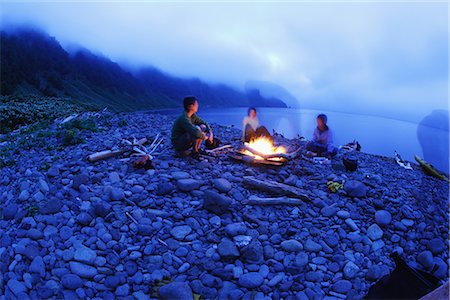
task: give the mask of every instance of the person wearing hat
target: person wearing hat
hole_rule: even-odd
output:
[[[203,154],[205,152],[201,148],[202,142],[208,140],[213,143],[213,135],[211,127],[196,114],[198,111],[199,105],[197,99],[193,96],[186,96],[183,101],[184,109],[183,113],[176,119],[173,125],[171,135],[171,140],[173,147],[178,153],[178,154],[185,155],[188,150],[193,149],[191,155],[197,158],[199,154]]]
[[[306,145],[307,154],[310,156],[315,156],[326,157],[330,158],[337,154],[337,150],[333,144],[333,134],[331,130],[327,124],[327,116],[324,114],[319,114],[316,119],[317,122],[317,126],[314,131],[312,141],[308,142]]]

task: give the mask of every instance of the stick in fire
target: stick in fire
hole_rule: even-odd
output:
[[[242,149],[246,150],[257,156],[259,156],[266,160],[273,158],[284,158],[288,160],[290,160],[296,158],[301,149],[302,148],[299,148],[293,152],[289,153],[279,153],[265,154],[253,148],[248,146],[244,143],[242,147]]]

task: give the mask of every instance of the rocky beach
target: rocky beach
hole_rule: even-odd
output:
[[[197,159],[176,157],[170,143],[170,130],[175,117],[148,112],[120,113],[104,112],[89,116],[88,123],[72,124],[74,128],[62,128],[57,122],[43,126],[37,124],[26,126],[0,137],[1,172],[0,177],[0,299],[345,299],[362,299],[374,283],[396,267],[390,256],[396,250],[410,265],[433,274],[444,282],[448,281],[449,252],[448,248],[449,184],[427,175],[415,163],[412,170],[404,170],[391,158],[352,151],[352,156],[358,160],[358,170],[349,173],[342,165],[342,152],[328,164],[317,164],[300,156],[281,166],[263,166],[247,164],[231,160],[225,152]],[[147,138],[151,141],[158,133],[166,140],[154,154],[151,169],[135,169],[125,157],[116,157],[92,163],[85,158],[91,153],[116,148],[122,139]],[[251,196],[268,197],[272,195],[246,186],[242,181],[246,175],[265,181],[274,181],[301,189],[310,200],[296,205],[263,206],[246,203]],[[213,131],[223,144],[240,145],[240,129],[212,124]],[[276,136],[276,142],[294,150],[305,143]],[[326,186],[329,181],[345,184],[334,192]]]

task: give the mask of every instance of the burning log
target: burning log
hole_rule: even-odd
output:
[[[258,164],[275,166],[279,166],[283,165],[283,161],[277,161],[260,159],[256,159],[255,157],[247,155],[241,152],[237,152],[233,154],[229,154],[229,157],[236,160],[246,162],[244,163]]]
[[[248,146],[244,143],[242,147],[242,149],[247,151],[266,160],[272,159],[275,158],[283,158],[288,160],[293,159],[295,158],[301,149],[302,148],[300,148],[293,152],[289,153],[276,153],[266,154],[259,151],[249,146]]]
[[[289,197],[297,198],[306,201],[310,201],[309,197],[305,195],[301,189],[291,186],[273,181],[267,181],[259,180],[253,177],[249,176],[244,176],[243,183],[258,190]]]
[[[300,199],[294,198],[284,197],[262,198],[257,196],[251,195],[248,200],[245,201],[245,204],[254,205],[300,205],[304,203],[304,201]]]

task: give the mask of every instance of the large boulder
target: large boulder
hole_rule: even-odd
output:
[[[177,182],[177,186],[179,190],[185,192],[189,192],[198,189],[200,186],[200,182],[197,180],[189,178],[185,178],[187,179],[179,179]]]
[[[376,223],[380,226],[385,226],[389,224],[391,222],[392,218],[391,214],[388,211],[384,210],[380,210],[375,213],[375,219]]]
[[[66,274],[62,276],[61,280],[61,284],[67,289],[74,290],[78,288],[81,288],[83,285],[82,279],[77,275],[73,274]]]
[[[239,284],[243,287],[251,289],[256,288],[262,285],[264,281],[263,277],[260,273],[256,272],[248,272],[250,273],[243,274],[239,279]]]
[[[183,240],[186,236],[190,234],[192,230],[192,228],[187,225],[180,225],[182,226],[177,226],[173,228],[170,232],[173,237],[178,240]]]
[[[205,196],[203,206],[206,210],[210,211],[217,214],[223,214],[227,212],[233,201],[232,199],[228,197],[215,192],[207,190],[206,192],[205,190]]]
[[[224,238],[218,245],[217,250],[220,256],[225,259],[233,259],[239,257],[240,255],[238,248],[236,246],[231,240]]]
[[[161,298],[170,300],[177,299],[187,299],[185,300],[193,299],[193,294],[191,288],[188,283],[182,282],[173,282],[162,286],[158,289],[158,293]]]
[[[98,273],[96,268],[79,262],[71,261],[69,264],[72,273],[84,278],[94,278]]]
[[[367,232],[367,236],[373,241],[375,241],[379,239],[383,236],[383,231],[377,224],[373,224],[368,228]]]
[[[447,247],[441,239],[437,238],[434,238],[430,240],[428,244],[428,247],[433,254],[438,254],[444,251]]]
[[[95,251],[87,247],[80,243],[77,243],[75,246],[74,259],[77,261],[88,264],[93,265],[97,255]]]
[[[219,179],[214,179],[213,182],[214,187],[220,192],[222,192],[226,193],[231,190],[232,186],[230,182],[226,179],[222,178],[217,178]]]
[[[89,180],[89,176],[86,174],[78,174],[74,176],[73,179],[72,187],[77,190],[79,190],[79,189],[82,184],[86,184]]]
[[[289,239],[291,240],[286,240],[282,242],[281,241],[281,245],[282,249],[288,252],[297,252],[303,250],[303,245],[298,241],[294,239]]]
[[[361,198],[366,196],[367,192],[367,187],[362,182],[355,180],[350,180],[344,183],[344,189],[348,196],[353,197]]]
[[[263,262],[264,256],[263,251],[263,247],[260,241],[256,240],[252,240],[249,244],[245,246],[240,250],[242,259],[243,260],[250,263],[256,263],[258,264]]]
[[[2,212],[4,220],[10,220],[14,218],[18,210],[18,205],[15,204],[11,204],[3,208],[3,212]]]

